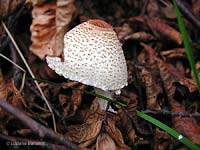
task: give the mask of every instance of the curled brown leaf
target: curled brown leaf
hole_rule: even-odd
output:
[[[8,91],[6,83],[5,83],[1,69],[0,70],[0,99],[2,100],[6,100],[8,95]],[[4,115],[4,112],[0,106],[0,117],[1,119]]]
[[[104,133],[103,133],[99,135],[97,139],[96,146],[96,150],[117,150],[117,148],[114,141],[113,140],[108,134]]]
[[[123,41],[126,36],[132,32],[132,30],[129,24],[125,23],[122,25],[123,26],[117,27],[114,28],[116,32],[118,37],[120,40],[121,41]]]
[[[15,81],[11,79],[11,81],[10,79],[7,83],[7,86],[9,94],[9,95],[13,95],[8,97],[8,101],[15,107],[23,109],[21,108],[26,107],[27,107],[27,105],[25,101],[23,96],[22,96],[20,92],[16,87],[14,82]]]
[[[32,24],[30,30],[31,28],[32,37],[31,35],[32,44],[30,48],[31,51],[41,59],[44,59],[46,55],[53,56],[59,56],[62,54],[64,45],[63,40],[65,34],[68,29],[68,26],[71,21],[73,15],[75,11],[74,0],[64,1],[66,0],[58,0],[55,2],[51,2],[45,3],[42,5],[35,5],[32,12],[33,19]]]
[[[149,17],[147,20],[148,24],[152,29],[152,30],[157,32],[161,35],[163,35],[167,37],[175,42],[180,45],[181,43],[182,45],[182,38],[180,33],[170,26],[164,22],[164,21],[157,17]]]
[[[5,84],[5,82],[1,76],[0,74],[0,98],[1,100],[5,100],[12,104],[13,107],[18,107],[16,108],[23,109],[25,107],[27,107],[26,103],[24,99],[24,98],[16,87],[15,88],[14,80],[8,80]],[[7,116],[8,115],[0,106],[0,118]]]
[[[97,137],[100,132],[102,126],[103,120],[103,116],[100,114],[96,112],[92,112],[94,111],[93,108],[96,107],[97,101],[96,101],[91,105],[95,105],[96,106],[91,106],[91,110],[86,119],[84,123],[79,125],[74,125],[67,127],[68,131],[66,135],[66,138],[74,142],[79,143],[79,146],[82,147],[86,148],[88,146],[92,144],[96,141]]]
[[[8,93],[7,86],[4,80],[3,75],[1,69],[0,70],[0,99],[5,99],[3,100],[7,99]],[[0,109],[1,109],[1,108],[0,107]]]
[[[181,57],[185,57],[185,49],[183,48],[174,48],[176,49],[166,50],[161,52],[161,55],[166,57],[169,58]]]
[[[159,150],[164,150],[168,149],[168,148],[172,142],[171,142],[169,134],[164,131],[163,131],[158,128],[155,129],[154,140],[156,141],[154,147],[154,149]]]
[[[125,37],[124,39],[126,40],[131,39],[131,40],[144,41],[150,41],[155,39],[154,36],[149,33],[145,32],[141,31],[143,32],[136,32]]]
[[[73,104],[73,111],[76,112],[80,105],[82,101],[82,97],[81,90],[73,90],[73,91],[72,95],[71,100]],[[85,85],[82,85],[78,88],[80,89],[84,89],[85,87]]]
[[[199,15],[200,9],[200,1],[199,0],[195,0],[197,1],[193,3],[193,5],[192,9],[195,16],[199,19],[200,19],[200,13]]]
[[[159,104],[159,102],[157,98],[160,92],[161,93],[162,91],[159,85],[158,86],[152,77],[151,73],[149,72],[144,68],[143,68],[141,72],[141,76],[143,76],[145,85],[146,87],[147,104],[147,109],[154,110],[160,110],[161,108]]]
[[[56,3],[52,2],[50,3],[48,3],[41,6],[35,6],[32,11],[33,20],[30,28],[32,36],[31,34],[31,36],[32,44],[30,48],[30,52],[31,51],[40,58],[43,59],[44,59],[46,55],[53,55],[57,52],[54,52],[53,50],[55,46],[55,36],[56,30],[55,19]]]
[[[149,17],[151,16],[138,16],[134,17],[131,17],[129,20],[133,22],[140,22],[144,24],[149,26],[149,27],[155,35],[155,36],[160,37],[164,38],[163,37],[163,36],[168,38],[175,42],[179,45],[183,44],[182,43],[182,38],[180,33],[172,27],[170,26],[161,19],[159,17],[153,16]]]
[[[155,63],[155,60],[157,56],[156,51],[150,46],[142,42],[140,42],[140,44],[144,49],[148,56],[147,55],[148,63],[149,64],[151,65]]]
[[[160,75],[163,82],[163,84],[168,96],[169,97],[173,96],[175,91],[175,86],[174,88],[173,84],[176,80],[176,79],[170,72],[169,65],[162,60],[161,59],[157,59],[159,71],[160,71]]]
[[[149,15],[149,16],[153,16],[157,15],[160,10],[159,8],[158,1],[156,0],[149,0],[149,2],[147,6],[147,11]]]
[[[186,78],[182,78],[176,82],[180,83],[182,85],[186,86],[189,90],[190,94],[191,93],[197,90],[196,82],[192,79]]]
[[[108,125],[106,127],[105,126],[106,130],[110,136],[115,142],[118,147],[118,148],[122,150],[122,149],[125,150],[129,149],[129,148],[124,142],[123,137],[120,130],[116,127],[115,122],[110,118],[108,118],[107,121]]]

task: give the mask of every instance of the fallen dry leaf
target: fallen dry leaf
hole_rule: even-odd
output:
[[[198,124],[197,123],[194,118],[190,117],[181,117],[177,116],[172,118],[174,129],[180,133],[187,137],[194,143],[200,145],[200,128]],[[169,100],[170,105],[171,109],[171,111],[176,112],[181,112],[185,113],[186,111],[184,105],[180,103],[173,99],[173,97],[170,97]]]
[[[158,1],[156,0],[149,0],[149,2],[147,6],[147,11],[149,16],[157,16],[158,14],[159,11],[160,13],[160,7],[159,9]]]
[[[20,129],[15,132],[15,133],[23,136],[29,135],[33,132],[29,129]]]
[[[119,27],[114,27],[115,30],[120,41],[124,41],[124,38],[129,34],[133,31],[132,30],[129,24],[125,23],[121,26]]]
[[[8,95],[8,92],[6,83],[5,83],[1,69],[0,70],[0,99],[2,100],[6,100]],[[1,109],[1,108],[0,107],[0,109]]]
[[[143,41],[150,41],[155,39],[154,36],[149,33],[145,32],[141,31],[143,32],[137,32],[130,34],[123,39],[128,40],[130,39],[132,40]]]
[[[113,140],[109,135],[105,133],[101,133],[98,137],[97,139],[96,146],[96,150],[117,150],[117,148],[114,141]]]
[[[160,76],[162,79],[164,87],[166,91],[171,109],[172,112],[186,112],[185,108],[183,104],[181,104],[175,100],[174,99],[175,87],[172,83],[176,82],[176,77],[170,72],[169,65],[162,60],[157,58],[158,67],[160,72]],[[196,122],[193,118],[189,117],[176,117],[176,116],[172,118],[174,128],[182,134],[184,135],[197,144],[200,144],[200,129]],[[186,82],[187,81],[192,81],[190,80],[184,80],[186,81],[185,82],[188,86],[188,82]]]
[[[146,58],[147,60],[147,66],[148,64],[151,65],[155,64],[155,61],[157,57],[157,54],[155,50],[150,46],[142,42],[140,42],[140,44],[144,49],[147,54]],[[151,67],[150,67],[151,69],[153,68]]]
[[[155,35],[156,36],[159,38],[163,38],[163,39],[167,37],[169,39],[170,39],[175,42],[179,45],[183,44],[182,43],[182,38],[180,33],[172,27],[170,26],[166,23],[160,18],[155,16],[137,16],[135,17],[131,17],[129,20],[133,22],[140,22],[144,24],[149,26],[149,27]]]
[[[182,38],[180,33],[173,28],[167,24],[162,20],[158,17],[149,17],[147,20],[149,26],[152,28],[153,32],[155,31],[159,33],[161,35],[163,35],[167,37],[175,42],[180,45],[182,44]]]
[[[0,70],[0,99],[3,100],[7,100],[8,92],[7,86],[4,80],[3,75],[1,69]],[[1,118],[5,115],[3,110],[0,106],[0,118]]]
[[[78,143],[80,147],[86,147],[92,144],[96,141],[97,137],[100,132],[102,126],[103,120],[103,115],[96,112],[95,113],[93,108],[97,106],[96,105],[97,101],[94,101],[90,109],[92,109],[91,110],[88,116],[83,124],[78,125],[74,125],[67,127],[68,131],[65,137],[71,141]],[[95,109],[96,111],[98,107]]]
[[[192,79],[186,78],[182,78],[176,82],[180,83],[182,85],[186,86],[189,90],[190,94],[191,93],[197,90],[196,82]]]
[[[20,7],[25,3],[25,0],[1,0],[0,3],[0,20],[3,18],[5,18],[9,15],[13,13]]]
[[[200,61],[197,61],[195,65],[199,76],[200,76]],[[191,71],[191,75],[193,80],[195,80],[195,78],[193,72],[194,71]]]
[[[55,56],[59,56],[63,51],[64,45],[64,36],[68,29],[68,26],[71,21],[76,9],[74,4],[74,0],[57,0],[56,5],[57,6],[56,11],[56,33],[55,46],[55,50],[52,50],[57,52],[53,55]]]
[[[146,44],[141,42],[140,45],[143,46],[144,49],[147,54],[146,59],[148,60],[145,63],[146,68],[142,67],[140,73],[144,83],[146,87],[147,106],[148,109],[153,110],[160,110],[161,108],[160,103],[162,100],[163,99],[158,99],[160,94],[162,94],[163,93],[162,86],[158,79],[157,78],[159,77],[158,66],[156,59],[157,59],[157,54],[154,49],[150,46]]]
[[[162,13],[165,18],[170,19],[175,19],[176,17],[175,9],[174,9],[173,5],[167,5],[166,7],[162,7],[161,10]]]
[[[19,91],[15,86],[14,81],[13,79],[8,80],[5,84],[5,82],[2,77],[3,77],[1,73],[1,70],[0,73],[0,99],[3,100],[4,100],[10,103],[14,107],[16,107],[20,109],[24,109],[24,107],[27,107],[26,103],[24,99],[24,98]],[[2,118],[8,115],[9,114],[0,107],[0,118]]]
[[[163,61],[164,60],[158,59],[157,59],[159,71],[160,71],[160,76],[163,82],[164,87],[166,92],[169,98],[170,97],[173,95],[174,95],[175,90],[175,86],[174,88],[173,84],[176,80],[177,79],[173,76],[172,75],[170,72],[168,64]]]
[[[115,142],[118,147],[118,149],[122,150],[126,150],[130,148],[124,143],[123,137],[120,130],[116,127],[115,123],[111,118],[107,118],[107,123],[109,124],[105,126],[105,128],[109,135]]]
[[[123,127],[125,128],[129,138],[130,138],[131,142],[134,143],[136,138],[136,135],[135,130],[132,123],[130,118],[129,117],[123,110],[119,110],[118,112],[120,116],[120,119],[122,120],[120,120]]]
[[[65,95],[65,94],[60,93],[58,98],[59,102],[59,103],[61,106],[63,110],[63,116],[62,114],[63,118],[68,118],[66,117],[71,116],[70,111],[71,113],[71,109],[70,96]]]
[[[31,32],[31,36],[32,44],[30,48],[30,52],[31,51],[41,59],[44,59],[46,55],[53,55],[57,54],[57,52],[52,50],[55,49],[55,40],[56,26],[55,19],[56,7],[56,3],[52,2],[51,3],[47,3],[41,6],[35,6],[32,11],[32,16],[33,18],[32,23],[30,28]]]
[[[44,3],[43,5],[35,5],[32,11],[33,20],[30,29],[31,29],[32,37],[31,35],[32,44],[30,48],[31,51],[41,59],[44,59],[46,55],[53,56],[59,56],[62,54],[64,45],[63,40],[65,34],[68,29],[68,26],[71,21],[73,15],[75,11],[74,0],[67,1],[63,0],[58,0],[55,2]]]
[[[14,82],[15,81],[11,79],[11,80],[8,81],[7,84],[8,91],[9,95],[7,101],[11,103],[14,107],[16,107],[20,109],[24,109],[22,108],[27,107],[26,101],[25,101],[23,96],[22,96],[20,92],[16,87]]]
[[[192,9],[195,16],[199,19],[200,19],[200,13],[199,15],[200,9],[200,1],[199,0],[195,0],[197,1],[193,3]]]
[[[41,5],[48,1],[49,0],[26,0],[27,5],[28,4],[31,4],[33,6]]]
[[[159,1],[155,0],[149,0],[149,2],[147,8],[148,15],[152,17],[154,16],[158,16],[160,15],[168,19],[175,19],[176,17],[175,8],[174,10],[173,4],[169,1],[164,1],[165,5],[161,5],[160,6]]]
[[[65,119],[67,119],[75,115],[78,109],[81,104],[82,100],[82,94],[81,89],[82,91],[85,87],[86,86],[82,84],[77,88],[81,90],[72,90],[72,94],[71,96],[65,95],[67,94],[61,93],[59,93],[59,103],[62,108],[63,112],[62,117]],[[78,83],[76,82],[67,82],[61,85],[61,86],[65,88],[68,88],[73,86]],[[60,90],[58,91],[60,92]]]
[[[79,88],[80,90],[73,90],[71,100],[73,104],[73,109],[74,113],[75,113],[81,104],[82,100],[82,96],[81,91],[83,89],[85,88],[85,85],[81,85]]]
[[[137,107],[137,96],[133,93],[126,92],[122,90],[122,95],[124,96],[120,96],[120,100],[121,99],[127,103],[127,107],[128,108],[124,109],[120,107],[118,110],[118,112],[120,119],[120,123],[125,130],[126,128],[126,132],[132,143],[134,143],[136,138],[136,136],[135,129],[131,120],[131,119],[136,117],[136,113],[135,111]],[[126,99],[123,98],[125,97]]]
[[[155,129],[154,140],[156,141],[154,146],[153,146],[155,150],[165,150],[169,148],[171,143],[172,143],[170,139],[171,138],[168,133],[158,128]]]
[[[147,102],[147,106],[146,104],[147,109],[154,110],[160,110],[161,108],[159,104],[158,97],[159,94],[163,92],[162,91],[159,85],[157,85],[155,81],[152,77],[151,73],[149,72],[144,68],[141,71],[141,75],[144,79],[144,83],[146,87],[146,92]]]
[[[161,55],[166,57],[169,58],[182,57],[186,57],[185,54],[185,49],[183,48],[175,48],[177,49],[166,50],[161,52]]]

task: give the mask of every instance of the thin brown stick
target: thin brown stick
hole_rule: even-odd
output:
[[[6,60],[11,63],[16,67],[22,71],[24,72],[22,78],[22,82],[20,88],[19,92],[20,90],[20,94],[21,93],[24,87],[25,81],[26,71],[21,67],[17,64],[4,55],[0,53],[0,57],[4,58]]]
[[[147,7],[149,3],[149,0],[147,0],[145,1],[140,13],[140,16],[143,16],[145,13]]]
[[[33,131],[33,133],[37,134],[39,137],[43,138],[47,138],[51,139],[60,144],[62,144],[66,146],[71,150],[78,150],[79,148],[78,146],[64,138],[62,135],[55,132],[45,127],[34,120],[26,115],[21,111],[16,108],[12,107],[10,104],[5,101],[1,99],[0,100],[0,106],[5,110],[13,115],[23,123],[29,128]]]
[[[174,112],[166,110],[155,111],[149,110],[143,110],[145,111],[141,111],[147,114],[162,115],[174,116],[185,117],[200,117],[200,113],[196,112],[197,113],[193,113],[189,114],[191,113],[179,112]]]
[[[200,29],[200,22],[197,18],[188,7],[185,6],[187,5],[185,5],[183,0],[176,0],[176,2],[182,13],[191,23],[197,27],[197,30]]]
[[[4,22],[2,21],[1,23],[12,42],[17,51],[25,65],[28,70],[28,71],[33,79],[34,78],[36,77],[35,76],[32,71],[26,60],[23,55],[17,44],[11,34]],[[34,81],[40,93],[43,98],[43,99],[45,102],[48,108],[52,115],[53,124],[54,130],[56,133],[56,128],[55,117],[52,109],[42,90],[39,85],[39,83],[35,80]]]

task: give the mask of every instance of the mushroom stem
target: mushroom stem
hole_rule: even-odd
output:
[[[98,88],[94,88],[96,94],[101,95],[108,98],[113,99],[113,94],[114,92],[105,91]],[[97,98],[98,100],[100,110],[106,110],[108,103],[108,101],[100,98]],[[108,110],[109,111],[115,113],[117,112],[115,111],[114,111],[110,106]]]

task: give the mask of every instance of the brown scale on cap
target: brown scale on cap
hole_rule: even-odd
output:
[[[89,20],[88,23],[89,23],[96,26],[104,28],[113,28],[111,24],[104,22],[106,21],[100,20],[95,19],[93,20]]]

